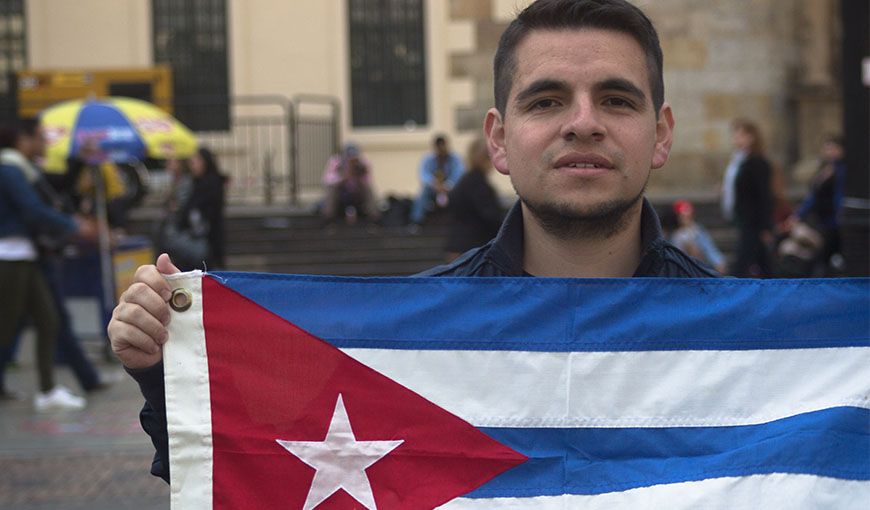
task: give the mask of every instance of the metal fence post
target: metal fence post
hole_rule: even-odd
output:
[[[288,130],[288,157],[289,169],[288,173],[290,206],[298,206],[298,189],[299,171],[298,152],[297,148],[298,144],[298,128],[297,124],[298,118],[294,103],[288,99],[285,105],[287,132]]]

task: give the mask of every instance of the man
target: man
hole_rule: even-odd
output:
[[[421,193],[414,202],[411,213],[411,221],[413,225],[419,225],[423,223],[427,211],[431,209],[433,204],[443,207],[447,205],[448,193],[459,180],[464,171],[462,160],[458,155],[450,151],[446,137],[438,134],[433,141],[433,152],[424,157],[421,162],[419,171],[422,187]]]
[[[508,215],[497,237],[484,246],[467,252],[451,264],[426,271],[423,276],[517,276],[598,277],[711,277],[717,275],[663,240],[658,219],[643,194],[651,170],[664,166],[670,151],[674,121],[670,106],[663,100],[662,57],[657,35],[646,15],[624,0],[538,0],[519,15],[503,34],[495,59],[495,107],[487,113],[484,126],[494,168],[510,177],[520,199]],[[156,266],[143,266],[137,271],[136,282],[125,292],[108,328],[114,351],[139,382],[147,401],[141,420],[158,450],[151,472],[168,480],[168,451],[162,376],[162,344],[167,340],[170,288],[161,275],[177,271],[166,254],[159,257]]]
[[[364,214],[369,221],[376,221],[380,218],[372,188],[370,164],[357,145],[353,143],[346,143],[343,147],[341,152],[330,157],[327,162],[322,181],[326,190],[322,213],[325,220],[331,223],[338,215],[343,216],[348,224],[355,223],[358,213]]]
[[[83,219],[62,214],[43,202],[36,190],[37,185],[43,184],[41,172],[28,159],[39,155],[44,147],[41,136],[34,123],[0,127],[0,286],[4,291],[0,298],[0,308],[3,312],[3,319],[0,323],[0,353],[11,344],[24,320],[31,319],[36,330],[37,364],[40,390],[33,399],[37,412],[58,409],[82,409],[86,400],[73,394],[63,386],[55,384],[53,363],[55,341],[59,331],[58,302],[39,262],[38,239],[62,240],[75,235],[91,238],[96,234],[93,227]],[[8,398],[4,383],[3,367],[0,363],[0,400]]]

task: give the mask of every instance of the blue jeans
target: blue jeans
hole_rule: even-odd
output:
[[[79,339],[72,330],[72,325],[69,313],[66,307],[60,269],[61,259],[55,256],[46,256],[39,263],[56,305],[59,322],[58,335],[56,339],[56,348],[58,356],[70,367],[83,390],[88,391],[97,387],[100,383],[99,376],[95,368],[82,349]]]
[[[424,186],[420,194],[414,202],[412,207],[411,216],[411,222],[415,224],[421,224],[425,218],[426,212],[431,209],[431,205],[435,202],[436,196],[435,190],[429,186]]]

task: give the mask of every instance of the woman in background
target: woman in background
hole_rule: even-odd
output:
[[[201,148],[188,160],[188,167],[192,181],[191,191],[186,200],[180,206],[176,216],[175,239],[167,239],[168,251],[182,270],[188,270],[199,267],[211,270],[225,267],[224,209],[225,205],[225,187],[228,180],[219,170],[214,154],[208,148]]]
[[[765,155],[762,135],[756,123],[743,119],[738,119],[732,124],[735,153],[726,171],[723,192],[723,213],[740,230],[736,258],[729,273],[738,277],[770,277],[772,272],[769,250],[769,246],[773,239],[773,216],[772,167]]]
[[[485,142],[482,138],[478,138],[470,145],[467,156],[468,160],[468,169],[449,193],[450,230],[445,247],[447,263],[451,261],[464,252],[487,243],[497,234],[504,215],[496,193],[487,177],[492,168]]]

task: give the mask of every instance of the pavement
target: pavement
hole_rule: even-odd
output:
[[[94,338],[83,343],[102,374],[114,381],[109,388],[87,396],[89,405],[82,411],[49,412],[37,413],[33,406],[33,396],[37,387],[36,372],[32,357],[33,347],[32,335],[26,333],[19,353],[18,364],[7,369],[7,388],[23,397],[20,401],[0,402],[0,509],[7,510],[169,510],[169,486],[149,473],[153,450],[148,437],[139,426],[138,413],[143,401],[136,384],[116,362],[104,360],[102,339]],[[70,370],[59,366],[56,371],[57,381],[81,395]]]

